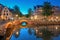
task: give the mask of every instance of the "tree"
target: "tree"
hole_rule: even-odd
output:
[[[28,11],[29,16],[31,16],[32,12],[32,9],[30,7]]]
[[[51,2],[44,2],[44,4],[42,8],[43,12],[41,13],[45,16],[50,16],[52,13],[52,7],[50,3]]]
[[[17,13],[20,18],[22,15],[21,11],[20,11],[18,6],[15,6],[14,8],[14,12],[16,15]]]
[[[28,15],[27,13],[26,17],[30,17],[32,14],[32,9],[30,7],[28,10]]]
[[[28,18],[30,16],[28,14],[24,15],[24,16]]]

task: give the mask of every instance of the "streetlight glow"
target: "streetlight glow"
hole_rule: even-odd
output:
[[[33,19],[33,17],[30,18]]]
[[[55,18],[58,19],[58,17]]]
[[[18,16],[17,14],[16,17]]]
[[[55,28],[58,29],[58,27]]]
[[[20,33],[17,31],[16,34],[17,35]]]
[[[37,15],[35,15],[34,18],[37,19]]]

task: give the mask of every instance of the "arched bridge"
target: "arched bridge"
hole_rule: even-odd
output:
[[[33,22],[30,20],[13,20],[15,21],[11,21],[3,25],[3,26],[6,31],[5,30],[5,34],[2,34],[6,36],[6,40],[9,40],[12,34],[17,30],[21,28],[25,28],[31,26]],[[27,23],[25,25],[22,23]]]

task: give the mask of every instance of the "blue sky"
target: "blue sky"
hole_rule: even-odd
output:
[[[60,0],[0,0],[0,3],[8,7],[12,8],[16,5],[18,5],[20,9],[20,10],[23,14],[27,14],[28,9],[31,8],[32,8],[37,5],[41,5],[46,1],[52,2],[50,3],[53,5],[60,6]]]

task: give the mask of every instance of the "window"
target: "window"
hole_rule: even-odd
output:
[[[5,10],[4,11],[5,13]]]
[[[5,13],[4,14],[5,16]]]
[[[5,11],[8,12],[8,10]]]
[[[7,14],[8,16],[8,13]]]

